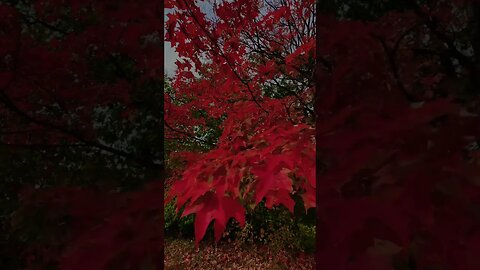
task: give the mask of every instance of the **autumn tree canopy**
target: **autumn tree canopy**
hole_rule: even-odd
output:
[[[166,23],[166,38],[176,49],[180,58],[172,85],[172,91],[165,93],[165,135],[167,139],[180,136],[198,141],[206,147],[205,151],[169,153],[173,157],[180,157],[186,161],[186,165],[169,191],[169,199],[175,198],[178,209],[185,205],[183,215],[195,214],[195,235],[197,241],[201,240],[213,219],[215,229],[215,238],[219,240],[229,219],[234,218],[243,225],[245,219],[245,208],[265,200],[267,208],[280,204],[293,212],[295,202],[293,196],[299,197],[306,210],[315,206],[315,183],[314,112],[313,108],[314,84],[315,20],[314,1],[262,1],[250,0],[228,1],[208,1],[202,5],[210,9],[208,13],[200,7],[200,1],[167,1],[166,7],[173,8]],[[213,142],[208,135],[219,128],[221,135]]]

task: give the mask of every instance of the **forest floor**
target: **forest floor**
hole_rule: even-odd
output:
[[[224,241],[217,245],[213,244],[200,244],[199,249],[196,249],[194,241],[181,239],[166,239],[165,246],[165,270],[185,270],[194,269],[211,270],[216,269],[247,270],[289,270],[287,269],[309,270],[314,269],[315,262],[313,254],[299,253],[301,254],[291,254],[285,251],[273,251],[265,246],[259,246],[243,247],[233,242]]]

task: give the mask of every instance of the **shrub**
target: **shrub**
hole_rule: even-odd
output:
[[[181,218],[182,208],[177,214],[175,204],[175,198],[165,206],[164,211],[164,217],[165,223],[164,228],[165,236],[170,237],[184,237],[189,238],[194,236],[194,215],[189,215],[185,217]]]
[[[234,223],[230,223],[224,235],[225,238],[234,239],[245,245],[254,244],[261,244],[268,245],[274,250],[282,250],[287,249],[296,252],[313,252],[315,244],[315,222],[312,225],[306,213],[293,215],[283,207],[274,207],[271,209],[266,208],[263,202],[253,209],[247,211],[247,220],[245,225],[242,229]],[[309,212],[309,215],[315,211]]]
[[[264,245],[268,245],[273,251],[288,250],[295,252],[314,252],[315,246],[315,228],[314,209],[310,209],[307,214],[302,207],[298,207],[293,215],[283,207],[274,207],[271,209],[266,208],[263,202],[256,207],[247,211],[247,218],[245,226],[242,229],[235,220],[231,219],[223,236],[223,241],[237,241],[241,244],[248,245],[257,244]],[[194,215],[190,215],[180,218],[183,209],[178,213],[175,212],[175,199],[165,206],[165,233],[166,237],[177,237],[194,238]],[[208,228],[204,241],[213,241],[213,222]]]
[[[301,249],[306,252],[311,253],[315,251],[316,240],[315,242],[316,236],[316,226],[314,225],[306,225],[301,223],[297,225],[299,229],[298,232],[300,237]]]

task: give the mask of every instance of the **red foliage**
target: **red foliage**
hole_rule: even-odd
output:
[[[167,37],[183,60],[177,63],[178,70],[173,85],[176,98],[180,95],[191,98],[181,105],[166,94],[166,123],[193,135],[197,126],[205,125],[204,118],[193,118],[193,112],[202,109],[211,117],[227,117],[221,125],[222,133],[215,148],[189,161],[180,179],[172,185],[167,202],[176,196],[177,209],[186,204],[184,215],[195,213],[195,232],[197,243],[203,238],[209,224],[214,220],[215,238],[219,240],[229,218],[233,217],[243,225],[245,217],[244,205],[252,203],[257,204],[265,199],[267,207],[281,204],[293,212],[294,202],[290,194],[301,191],[304,204],[307,209],[315,206],[315,169],[314,132],[313,121],[302,113],[301,108],[307,108],[313,99],[313,85],[291,86],[285,98],[272,98],[262,92],[269,80],[282,76],[299,81],[307,79],[314,74],[301,75],[302,67],[313,59],[314,37],[304,22],[304,15],[313,22],[313,1],[285,1],[275,8],[259,6],[262,1],[248,0],[225,2],[212,7],[216,18],[211,20],[196,4],[187,1],[173,1],[174,11],[167,22]],[[261,40],[262,44],[256,44],[254,36]],[[167,129],[166,134],[176,131]],[[280,56],[271,58],[272,53]],[[199,74],[193,75],[192,68]]]

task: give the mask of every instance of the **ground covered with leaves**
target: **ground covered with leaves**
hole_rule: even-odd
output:
[[[193,240],[171,239],[167,239],[165,243],[165,270],[184,269],[203,269],[207,270],[212,269],[234,269],[238,270],[247,269],[263,269],[279,269],[310,269],[314,269],[314,258],[313,254],[304,253],[294,254],[284,251],[274,251],[270,248],[266,246],[255,245],[249,246],[243,246],[235,242],[224,241],[215,245],[209,244],[200,244],[199,248],[197,249]]]

